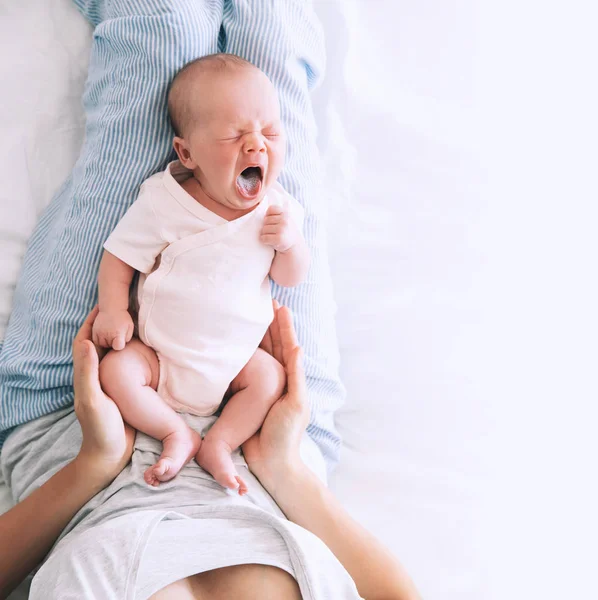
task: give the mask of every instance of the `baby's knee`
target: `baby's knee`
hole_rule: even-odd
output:
[[[132,340],[123,350],[117,351],[112,350],[104,357],[99,366],[99,372],[100,382],[104,391],[110,395],[117,394],[123,387],[138,386],[151,386],[156,390],[159,372],[158,361],[154,351],[137,340]]]
[[[250,375],[254,383],[260,386],[262,393],[276,400],[282,395],[286,382],[286,374],[284,369],[280,363],[273,357],[262,349],[258,349],[252,358],[253,363]]]

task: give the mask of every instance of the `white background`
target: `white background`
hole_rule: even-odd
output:
[[[589,2],[423,2],[343,2],[348,45],[343,81],[348,94],[341,103],[353,170],[349,203],[331,217],[343,225],[333,247],[344,377],[350,391],[347,406],[338,417],[347,443],[335,486],[351,510],[394,549],[413,574],[426,598],[597,598],[598,527],[596,474],[598,403],[597,164],[596,12]],[[349,257],[355,270],[341,267]],[[369,291],[355,295],[359,283]],[[331,12],[333,3],[317,3]]]

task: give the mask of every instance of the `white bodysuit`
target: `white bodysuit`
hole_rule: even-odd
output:
[[[139,306],[138,328],[140,340],[155,350],[160,361],[159,395],[177,411],[203,416],[214,414],[230,384],[256,351],[273,317],[269,274],[275,250],[259,241],[267,208],[272,205],[286,206],[301,230],[303,219],[303,208],[277,183],[253,211],[230,222],[201,205],[180,186],[192,174],[176,160],[166,170],[151,177],[142,185],[139,196],[105,243],[104,248],[141,273],[137,295]]]

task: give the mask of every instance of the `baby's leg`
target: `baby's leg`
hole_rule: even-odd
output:
[[[230,489],[238,489],[241,495],[247,492],[247,485],[238,475],[231,458],[231,453],[254,434],[261,426],[271,406],[281,397],[285,383],[285,373],[283,367],[271,355],[258,348],[248,363],[230,385],[230,390],[233,394],[223,410],[221,415],[206,435],[196,456],[197,462],[205,469],[210,472],[221,485]]]
[[[144,477],[148,484],[156,486],[162,481],[167,481],[173,478],[180,470],[197,452],[201,443],[201,436],[186,425],[182,418],[160,398],[156,391],[159,374],[159,363],[155,352],[140,341],[133,339],[122,351],[110,351],[100,364],[100,382],[105,392],[112,398],[119,408],[124,420],[137,429],[163,442],[163,451],[157,463],[146,470]]]

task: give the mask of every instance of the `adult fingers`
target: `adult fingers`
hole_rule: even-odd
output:
[[[106,341],[96,334],[93,334],[93,324],[99,312],[99,306],[96,304],[86,318],[75,337],[73,344],[73,352],[76,352],[75,348],[78,344],[80,342],[84,340],[92,340],[98,357],[101,360],[108,350],[102,346],[106,345],[107,347]]]
[[[99,383],[99,358],[94,345],[90,340],[82,340],[75,345],[75,349],[73,353],[74,367],[74,382],[75,400],[77,404],[85,404],[94,398],[95,393],[100,392]]]
[[[273,356],[272,342],[271,329],[271,325],[267,330],[259,346],[262,349],[269,354]]]
[[[307,388],[303,364],[303,352],[300,347],[296,347],[290,352],[286,368],[287,372],[287,384],[288,398],[296,404],[307,407]]]
[[[299,345],[290,310],[286,307],[281,307],[281,308],[278,314],[278,321],[280,337],[280,342],[282,347],[283,361],[285,368],[288,364],[288,362],[294,349],[299,347]]]
[[[279,307],[278,302],[274,299],[272,299],[273,319],[269,326],[259,347],[261,348],[272,356],[276,358],[274,354],[273,348],[272,335],[272,331],[276,326],[276,314]]]
[[[93,324],[98,314],[99,310],[98,304],[91,311],[86,318],[84,322],[81,326],[75,338],[74,342],[76,343],[80,342],[84,340],[92,340],[92,334]]]
[[[273,323],[271,327],[272,351],[273,357],[279,362],[284,365],[282,345],[280,333],[279,316],[281,308],[277,301],[273,301],[276,302],[275,306],[275,310]]]

